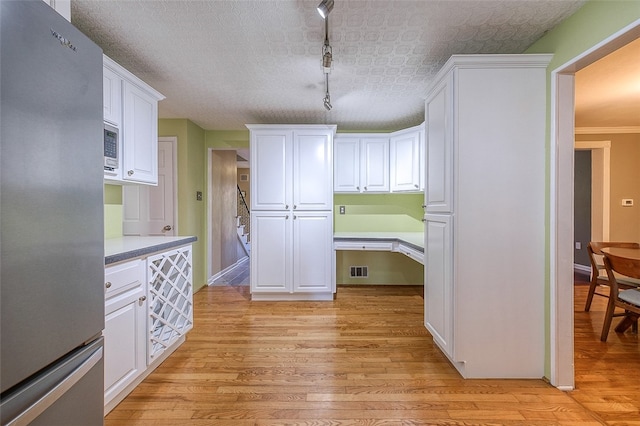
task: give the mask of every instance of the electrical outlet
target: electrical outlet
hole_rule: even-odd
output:
[[[630,207],[634,205],[634,200],[632,199],[622,199],[622,206],[626,207]]]
[[[345,206],[339,206],[339,214],[344,215],[346,211]]]
[[[198,201],[202,201],[202,193],[201,191],[197,191],[196,194],[196,200]]]
[[[575,249],[577,250],[581,250],[582,248],[581,242],[575,242]]]

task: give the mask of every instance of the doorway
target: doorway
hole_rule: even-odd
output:
[[[562,390],[573,390],[575,385],[573,362],[574,358],[573,287],[574,208],[573,204],[574,142],[574,117],[575,113],[574,100],[574,79],[575,73],[632,41],[640,37],[640,20],[613,35],[551,73],[551,129],[550,170],[550,350],[550,379],[552,384]]]

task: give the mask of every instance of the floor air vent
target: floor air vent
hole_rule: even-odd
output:
[[[350,277],[353,278],[368,278],[368,266],[351,266],[350,269]]]

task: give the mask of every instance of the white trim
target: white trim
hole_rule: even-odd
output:
[[[575,125],[573,105],[568,111],[567,106],[573,104],[574,73],[582,69],[640,36],[640,19],[637,20],[551,72],[550,163],[550,293],[550,381],[552,385],[564,390],[574,389],[574,356],[573,303],[572,278],[567,279],[573,266],[573,211],[572,207],[573,193],[573,159],[566,165],[560,164],[569,147],[573,150]],[[561,201],[571,203],[571,209],[560,208]]]
[[[626,126],[622,127],[575,127],[575,134],[631,134],[640,133],[640,126]]]
[[[590,274],[591,272],[591,268],[588,266],[578,264],[574,264],[574,271],[583,273]]]
[[[592,199],[591,210],[592,208],[591,218],[592,222],[591,233],[591,241],[609,241],[610,229],[610,157],[611,141],[574,141],[574,150],[588,150],[592,151],[592,182],[599,182],[601,185],[592,185],[592,190],[591,195]]]
[[[213,148],[207,148],[207,177],[206,181],[207,189],[207,224],[205,228],[206,236],[206,242],[207,252],[206,256],[207,270],[207,275],[211,277],[208,281],[208,285],[210,285],[213,279],[212,274],[213,265],[212,264],[213,244],[211,232],[212,232],[213,214],[213,207],[212,203],[213,197],[212,193],[213,189],[211,184],[212,176],[212,156]]]
[[[173,172],[172,193],[174,210],[173,215],[173,225],[174,235],[177,236],[179,235],[179,231],[178,200],[177,196],[178,192],[178,167],[177,154],[178,156],[177,148],[178,140],[177,136],[163,136],[158,138],[158,142],[166,142],[171,144],[172,154],[172,166]]]
[[[221,277],[227,273],[240,266],[250,259],[247,255],[245,257],[239,260],[234,264],[226,268],[212,276],[208,279],[207,283],[209,286],[213,284],[215,280],[219,279]]]

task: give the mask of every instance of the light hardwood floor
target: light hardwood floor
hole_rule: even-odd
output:
[[[611,336],[606,344],[598,340],[605,299],[597,298],[590,314],[581,314],[587,286],[576,286],[576,367],[578,390],[566,394],[540,380],[463,380],[436,347],[423,325],[422,287],[339,287],[337,300],[330,302],[250,302],[247,286],[214,286],[204,288],[195,295],[195,326],[184,344],[105,418],[105,426],[134,425],[431,425],[621,425],[640,424],[640,360],[637,335]]]

